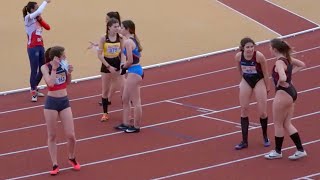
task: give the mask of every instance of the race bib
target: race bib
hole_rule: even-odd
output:
[[[120,49],[119,50],[119,46],[115,45],[116,46],[108,46],[107,50],[108,54],[113,54],[117,53]]]
[[[42,36],[42,30],[43,32],[42,28],[39,28],[37,29],[35,34],[39,36]]]
[[[242,72],[248,74],[257,74],[257,71],[255,66],[241,66]]]
[[[67,78],[66,79],[66,74],[64,73],[60,73],[62,74],[56,74],[56,80],[55,84],[58,85],[65,83]]]

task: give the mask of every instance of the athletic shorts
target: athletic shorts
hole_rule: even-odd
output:
[[[297,92],[293,85],[291,83],[288,88],[280,86],[276,88],[276,92],[278,90],[282,90],[286,92],[287,93],[292,97],[294,103],[297,99]]]
[[[121,62],[120,57],[112,58],[108,58],[104,57],[105,61],[111,66],[117,69],[115,70],[118,71],[120,70],[120,66]],[[106,73],[110,73],[110,72],[107,67],[103,64],[101,66],[100,72]]]
[[[139,64],[133,64],[135,65],[131,65],[127,70],[128,73],[133,73],[138,75],[142,77],[143,79],[144,77],[144,72],[141,65]]]
[[[69,100],[67,96],[61,97],[57,97],[47,96],[45,102],[45,104],[44,109],[53,110],[55,110],[59,112],[69,107],[70,107]]]
[[[264,78],[262,77],[261,76],[257,74],[258,75],[243,75],[244,80],[248,83],[251,88],[253,89],[260,80]]]

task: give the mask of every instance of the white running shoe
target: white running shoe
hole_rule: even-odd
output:
[[[35,94],[39,97],[43,97],[46,96],[42,93],[38,91],[37,90],[37,94]]]
[[[296,151],[293,155],[288,157],[290,160],[296,160],[301,158],[307,156],[307,154],[305,150],[303,151]]]
[[[32,101],[33,102],[37,102],[37,95],[36,95],[32,96],[31,102]]]
[[[271,159],[269,160],[274,159],[278,159],[282,158],[282,153],[278,154],[280,153],[278,153],[274,150],[271,151],[263,157],[267,158],[265,159]]]

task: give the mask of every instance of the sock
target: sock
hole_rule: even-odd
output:
[[[37,95],[37,91],[35,90],[31,90],[31,94],[32,96],[36,96]]]
[[[295,133],[291,135],[290,136],[292,140],[296,146],[297,150],[300,151],[304,151],[304,148],[302,146],[301,140],[299,135],[297,131],[296,133]]]
[[[275,136],[275,141],[276,147],[275,148],[276,152],[280,154],[281,152],[283,142],[284,138],[285,137],[279,137]]]
[[[248,143],[248,136],[249,122],[249,118],[247,117],[241,117],[241,125],[242,133],[243,141],[244,143]]]
[[[108,113],[108,98],[102,98],[102,102],[103,110],[104,113]]]
[[[268,121],[268,117],[267,117],[263,119],[261,117],[260,119],[260,123],[262,128],[263,136],[264,140],[266,141],[268,138],[267,133]]]

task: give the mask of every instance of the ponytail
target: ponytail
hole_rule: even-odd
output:
[[[134,33],[134,37],[137,43],[138,49],[138,50],[140,53],[143,49],[143,47],[142,47],[139,39],[137,35],[135,34]]]
[[[291,51],[288,51],[284,53],[284,54],[286,58],[289,62],[291,65],[292,60],[291,55]]]
[[[121,20],[119,12],[116,11],[115,13],[117,14],[117,18],[115,19],[118,19],[119,23],[121,23]]]
[[[291,65],[292,60],[291,55],[292,48],[291,50],[291,47],[284,41],[281,42],[284,44],[284,54],[287,59]]]
[[[25,5],[22,11],[23,13],[23,18],[25,18],[28,13],[27,4],[26,7]]]

